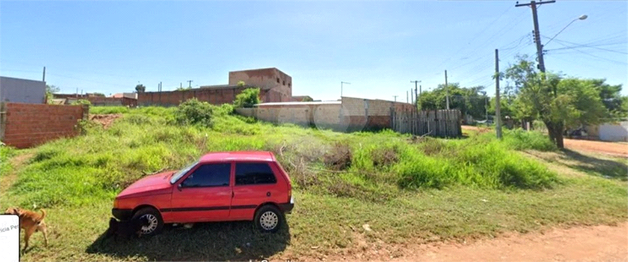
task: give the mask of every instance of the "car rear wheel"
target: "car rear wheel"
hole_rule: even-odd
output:
[[[159,212],[153,208],[147,207],[139,210],[134,214],[133,219],[145,218],[148,222],[148,225],[142,227],[141,232],[142,236],[152,236],[160,233],[163,227],[164,223],[162,218]]]
[[[282,222],[283,216],[279,209],[272,205],[265,205],[258,209],[255,215],[254,223],[259,230],[263,232],[269,232],[273,233],[278,231]]]

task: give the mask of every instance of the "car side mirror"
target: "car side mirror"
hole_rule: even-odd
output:
[[[178,190],[181,191],[182,191],[182,185],[180,182],[177,186]]]

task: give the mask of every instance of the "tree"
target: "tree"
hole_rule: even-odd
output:
[[[476,119],[484,119],[486,114],[486,96],[482,94],[485,87],[481,86],[465,88],[460,87],[458,83],[448,84],[449,90],[450,109],[459,109],[463,114],[471,116]],[[445,85],[441,84],[431,91],[422,92],[419,98],[419,108],[423,110],[429,110],[446,109],[446,104],[447,90],[445,89]]]
[[[536,71],[533,61],[527,61],[525,57],[519,57],[520,61],[516,64],[510,66],[506,72],[506,77],[515,83],[514,90],[509,90],[517,96],[514,104],[515,110],[520,117],[539,118],[547,127],[550,140],[560,148],[564,148],[563,139],[563,132],[568,128],[575,127],[585,124],[597,124],[605,114],[606,110],[600,98],[598,91],[591,81],[574,78],[563,79],[561,76],[550,73],[541,73]]]
[[[247,88],[237,95],[233,105],[237,108],[245,107],[253,107],[253,105],[261,103],[259,97],[260,93],[260,89],[258,88]]]
[[[46,85],[45,96],[46,96],[46,100],[49,104],[54,97],[54,93],[56,93],[60,91],[60,88],[57,87],[53,85]]]
[[[245,87],[245,85],[246,85],[244,81],[238,81],[237,84],[238,87]]]
[[[135,89],[137,93],[141,93],[145,92],[146,88],[144,85],[140,84],[139,84],[137,85],[136,85]]]

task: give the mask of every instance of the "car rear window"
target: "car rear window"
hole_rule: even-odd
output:
[[[272,170],[270,166],[266,163],[236,163],[236,170],[235,185],[246,185],[269,184],[275,184],[277,181],[275,175]]]
[[[230,177],[230,173],[231,163],[222,163],[220,164],[205,164],[196,169],[195,171],[182,182],[182,186],[187,187],[208,187],[225,186],[229,186]]]

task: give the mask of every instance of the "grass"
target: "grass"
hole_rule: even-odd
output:
[[[157,260],[243,260],[273,257],[286,259],[319,258],[331,254],[352,254],[366,248],[381,248],[398,243],[437,241],[447,239],[467,239],[513,231],[525,232],[558,225],[609,224],[627,220],[626,181],[619,178],[622,162],[555,150],[546,146],[536,134],[504,133],[504,141],[500,142],[485,134],[473,134],[467,139],[450,139],[414,138],[389,131],[345,134],[291,125],[277,126],[230,114],[230,107],[213,107],[211,121],[193,125],[176,124],[177,108],[146,107],[138,109],[128,109],[120,107],[92,108],[91,112],[123,113],[124,117],[105,130],[100,125],[84,124],[85,135],[70,139],[60,139],[30,150],[31,156],[18,167],[8,168],[4,164],[15,155],[15,150],[0,148],[0,173],[17,172],[17,180],[7,192],[0,192],[0,207],[19,205],[30,209],[44,207],[48,209],[47,223],[51,226],[51,247],[42,248],[42,237],[37,234],[33,237],[33,249],[21,257],[25,261],[55,260],[123,260],[134,261]],[[208,151],[265,150],[273,151],[291,176],[297,201],[293,214],[287,216],[287,227],[277,234],[259,234],[249,222],[197,224],[193,229],[167,228],[164,233],[155,237],[126,242],[98,241],[108,224],[113,197],[123,188],[144,175],[158,170],[179,168]],[[364,231],[363,224],[368,224],[373,231]]]

